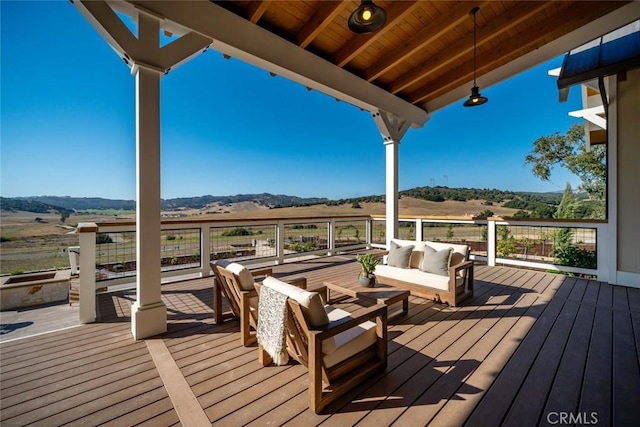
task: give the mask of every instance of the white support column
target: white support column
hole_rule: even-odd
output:
[[[98,230],[98,226],[94,223],[79,223],[77,229],[79,234],[80,252],[80,278],[79,313],[79,323],[84,324],[95,322],[96,318],[96,282],[95,277],[96,255],[96,234]]]
[[[166,308],[161,298],[161,202],[160,180],[161,176],[160,157],[160,74],[156,71],[141,67],[134,67],[133,71],[136,75],[136,163],[137,199],[136,214],[137,260],[137,300],[131,307],[132,331],[135,340],[142,339],[166,332]],[[158,21],[140,13],[139,20],[139,46],[155,50],[159,45],[159,28]]]
[[[605,245],[598,244],[597,252],[606,251],[606,257],[608,277],[601,277],[598,274],[598,280],[614,284],[618,284],[617,243],[618,225],[618,121],[618,90],[617,76],[613,75],[608,78],[608,91],[609,101],[607,123],[608,121],[607,136],[607,219],[606,236],[597,236],[598,241],[606,241]],[[601,270],[599,265],[597,270]],[[600,262],[600,256],[597,261]]]
[[[386,176],[386,243],[387,249],[389,249],[391,239],[397,238],[398,232],[398,218],[399,212],[398,189],[398,148],[399,142],[391,140],[385,142],[386,168],[385,166]]]
[[[496,240],[496,222],[492,220],[488,219],[487,228],[488,226],[487,235],[487,262],[488,266],[495,266],[496,264],[497,243]]]
[[[201,224],[200,231],[201,235],[200,240],[200,248],[201,268],[200,277],[209,277],[211,269],[209,264],[210,260],[211,245],[210,240],[210,226],[207,222],[207,224]]]
[[[386,245],[388,249],[392,238],[396,238],[398,234],[398,216],[399,212],[398,193],[398,147],[402,138],[410,126],[410,122],[406,120],[384,111],[380,110],[372,112],[372,117],[376,125],[382,136],[385,147],[386,164],[385,168],[386,178]]]
[[[132,306],[132,332],[135,339],[142,339],[166,332],[166,308],[161,299],[161,269],[160,174],[160,80],[162,76],[207,48],[214,39],[190,30],[167,45],[160,46],[161,23],[166,24],[165,15],[125,2],[109,2],[102,0],[78,0],[71,3],[75,6],[131,69],[136,81],[136,173],[137,209],[136,213],[137,251],[137,300]],[[138,36],[134,35],[111,7],[117,7],[121,13],[128,13],[133,20],[137,20]]]

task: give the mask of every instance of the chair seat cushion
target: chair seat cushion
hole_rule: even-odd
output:
[[[355,327],[350,329],[328,339],[324,340],[322,346],[323,350],[325,367],[329,368],[364,350],[370,346],[376,343],[376,323],[370,321],[366,321]],[[325,307],[330,323],[339,322],[343,319],[350,318],[350,313],[332,306],[327,305]]]

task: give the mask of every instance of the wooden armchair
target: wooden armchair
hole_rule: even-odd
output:
[[[371,377],[374,373],[384,371],[387,365],[387,307],[381,304],[352,313],[327,305],[322,305],[326,300],[326,288],[322,287],[313,292],[293,288],[289,285],[272,277],[267,277],[261,285],[257,285],[258,292],[266,286],[288,296],[287,303],[287,323],[286,342],[288,355],[309,369],[309,407],[318,414],[324,407],[360,383]],[[259,343],[258,357],[261,364],[266,367],[272,362],[271,358]]]
[[[244,266],[238,263],[231,263],[227,261],[211,261],[210,266],[214,274],[214,317],[215,323],[220,323],[230,318],[238,318],[240,322],[241,342],[246,348],[256,342],[255,332],[257,323],[258,295],[255,289],[255,277],[262,276],[269,276],[273,273],[271,268],[249,270]],[[231,312],[222,312],[222,300],[223,296],[227,299]],[[296,286],[306,288],[306,278],[301,278],[292,283]]]

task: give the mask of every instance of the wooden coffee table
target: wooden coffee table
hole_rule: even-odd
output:
[[[357,277],[350,279],[343,279],[339,281],[329,282],[323,282],[327,289],[327,298],[331,302],[331,290],[344,294],[351,297],[371,300],[390,306],[395,303],[402,302],[402,309],[392,315],[388,314],[388,318],[404,315],[408,312],[408,298],[411,293],[407,290],[397,288],[381,283],[377,283],[375,287],[364,287],[359,284]]]

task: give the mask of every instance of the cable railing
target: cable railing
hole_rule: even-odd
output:
[[[210,275],[209,260],[228,259],[250,264],[282,263],[287,259],[310,255],[326,255],[341,251],[374,247],[386,248],[386,226],[384,217],[364,216],[328,217],[222,220],[162,220],[160,242],[162,277],[192,274],[202,277]],[[598,235],[608,224],[604,221],[561,220],[531,220],[492,218],[482,219],[420,217],[400,217],[397,237],[405,240],[446,242],[470,245],[472,259],[486,262],[491,266],[498,264],[540,269],[597,277],[607,263],[599,262],[606,254],[606,242],[598,242]],[[133,282],[137,273],[135,222],[118,221],[78,226],[82,238],[80,254],[96,252],[93,260],[84,260],[85,270],[95,278],[95,287],[103,289],[113,285]]]

